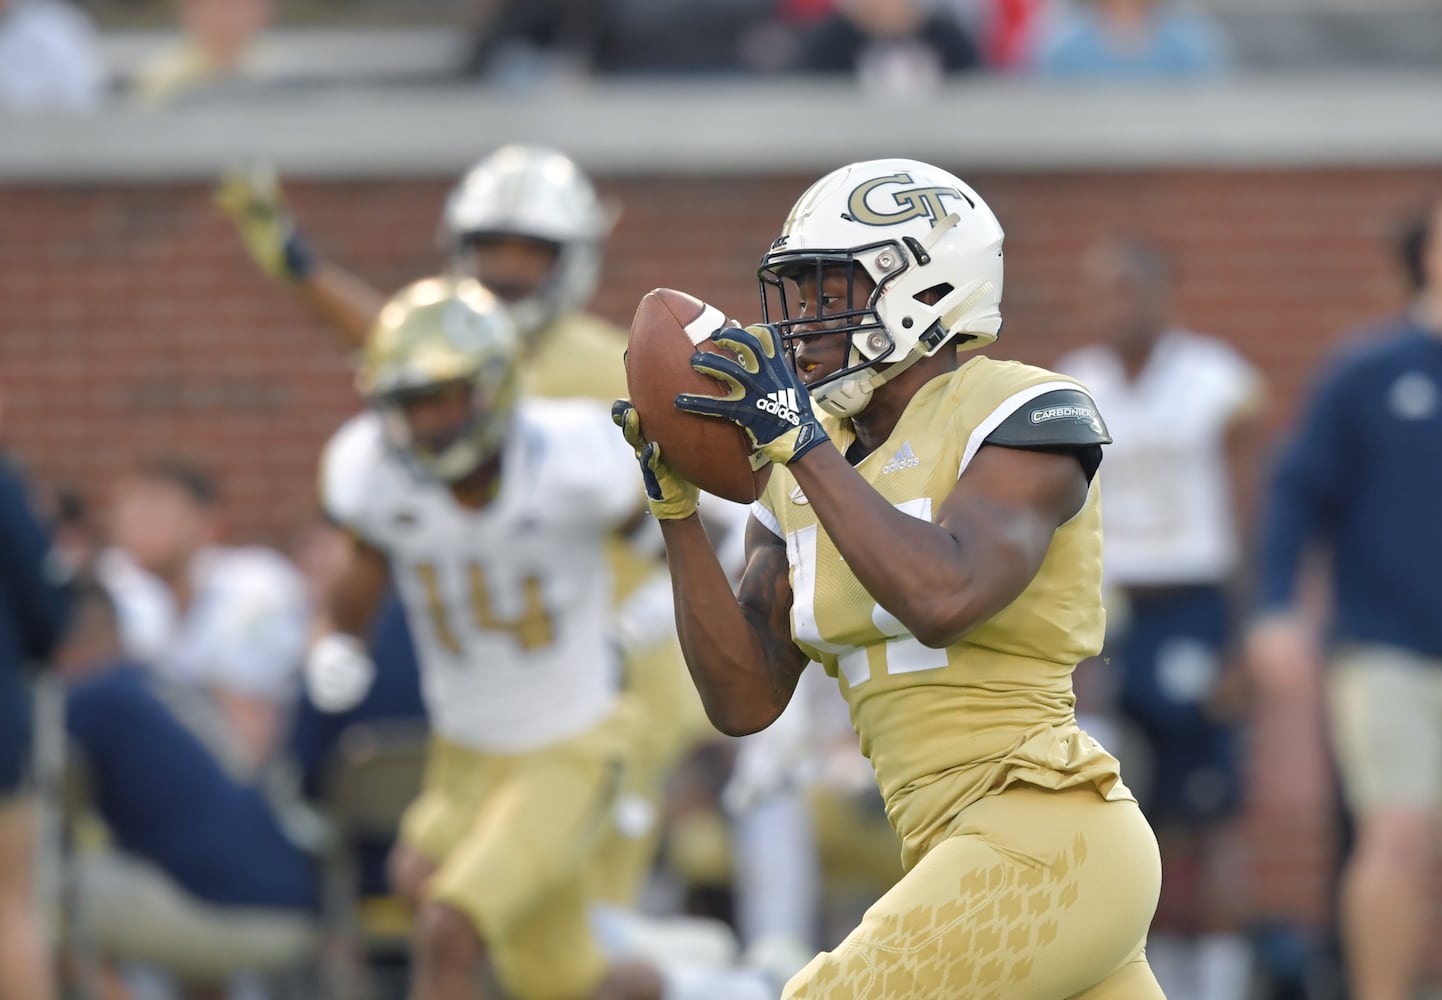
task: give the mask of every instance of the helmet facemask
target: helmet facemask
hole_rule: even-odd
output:
[[[514,366],[499,358],[491,358],[468,378],[396,391],[374,399],[373,404],[381,416],[387,442],[404,463],[420,476],[451,484],[463,479],[499,454],[509,433],[516,394],[516,380]],[[410,406],[418,397],[447,391],[453,387],[468,389],[468,415],[443,433],[427,440],[416,435],[409,412]]]
[[[945,283],[916,293],[916,308],[904,311],[897,321],[911,346],[902,353],[883,315],[883,296],[905,281],[907,273],[930,262],[926,246],[914,237],[887,240],[852,248],[832,250],[774,250],[766,255],[757,275],[761,282],[763,321],[776,325],[796,367],[796,343],[820,336],[846,336],[848,343],[843,367],[807,387],[812,397],[825,411],[842,418],[854,416],[866,407],[873,391],[940,347],[949,337],[940,318],[920,307],[933,307],[953,290]],[[825,306],[826,275],[845,272],[845,307],[838,309]],[[799,294],[801,283],[808,280],[817,300],[803,309]],[[949,217],[934,231],[940,237],[955,219]],[[929,325],[919,333],[911,332],[929,320]],[[864,274],[871,282],[857,282],[858,274]],[[875,284],[867,293],[866,284]]]
[[[826,412],[845,418],[861,413],[877,388],[946,346],[972,349],[994,341],[1000,329],[1003,231],[986,203],[960,179],[930,164],[902,158],[851,163],[819,179],[798,199],[758,271],[763,295],[763,315],[795,341],[820,334],[846,334],[847,358],[840,370],[809,386],[813,398]],[[860,303],[865,285],[850,284],[845,308],[831,312],[820,305],[803,316],[787,301],[788,281],[818,281],[836,267],[869,278],[876,288]]]
[[[380,415],[388,446],[418,475],[448,483],[461,480],[499,453],[507,437],[518,393],[519,342],[511,320],[497,299],[477,282],[467,277],[423,280],[401,291],[384,307],[369,337],[357,381],[358,389]],[[414,410],[422,402],[441,411],[425,415],[422,433],[417,433]]]
[[[491,275],[477,275],[468,251],[473,242],[490,238],[511,236],[547,242],[557,248],[555,261],[545,281],[530,294],[507,302],[516,326],[524,337],[540,332],[564,315],[584,308],[597,289],[604,241],[616,222],[617,208],[600,200],[590,181],[573,161],[559,152],[541,147],[512,145],[498,150],[471,168],[449,195],[442,221],[442,238],[457,271],[489,282]]]
[[[517,331],[524,340],[545,330],[563,315],[583,307],[595,287],[599,271],[601,254],[599,244],[578,242],[562,243],[521,233],[474,231],[462,235],[453,250],[453,271],[481,281],[502,299]],[[524,290],[510,286],[496,275],[484,272],[475,259],[478,247],[508,239],[518,239],[545,245],[551,251],[552,259],[544,277]]]

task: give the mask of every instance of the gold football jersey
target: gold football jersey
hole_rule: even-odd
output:
[[[1090,782],[1109,798],[1132,797],[1120,780],[1117,762],[1076,725],[1071,675],[1076,663],[1100,651],[1106,619],[1101,596],[1100,500],[1095,482],[1081,511],[1056,531],[1041,569],[1016,601],[945,649],[925,647],[873,599],[849,569],[788,469],[777,467],[755,511],[758,518],[786,542],[793,595],[792,632],[797,645],[837,679],[903,845],[903,862],[908,869],[940,838],[963,807],[1018,780],[1054,790]],[[975,355],[954,372],[930,381],[914,396],[888,440],[858,464],[858,472],[895,507],[912,516],[930,521],[989,434],[1018,407],[1050,390],[1082,388],[1075,381],[1042,369]],[[827,416],[827,431],[843,453],[854,439],[847,425]]]
[[[522,363],[522,387],[527,395],[544,398],[592,398],[608,404],[628,394],[623,359],[628,337],[624,331],[599,317],[583,313],[574,313],[562,317],[534,338]]]

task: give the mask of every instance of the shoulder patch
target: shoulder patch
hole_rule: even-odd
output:
[[[996,427],[986,439],[988,443],[1012,447],[1060,447],[1111,444],[1111,438],[1093,400],[1083,390],[1067,388],[1048,391],[1020,406]]]
[[[1004,419],[986,439],[985,443],[1008,447],[1074,453],[1082,466],[1088,481],[1092,479],[1101,461],[1101,447],[1112,440],[1093,400],[1081,389],[1064,388],[1048,391],[1023,404]]]

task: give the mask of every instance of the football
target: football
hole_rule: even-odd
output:
[[[737,502],[755,501],[769,474],[769,466],[752,472],[750,441],[738,426],[725,420],[692,414],[677,409],[674,402],[677,393],[726,394],[728,386],[691,368],[691,357],[695,351],[723,352],[706,338],[722,326],[740,326],[723,312],[693,296],[675,289],[657,288],[642,297],[632,321],[626,355],[626,375],[630,398],[640,418],[644,435],[660,447],[663,460],[680,475],[706,492]]]

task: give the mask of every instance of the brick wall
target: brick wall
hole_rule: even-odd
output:
[[[0,188],[0,435],[45,484],[75,483],[102,499],[110,476],[135,454],[172,448],[205,457],[222,473],[232,534],[279,543],[312,512],[315,457],[326,436],[355,406],[345,352],[283,292],[250,269],[227,226],[210,211],[204,184]],[[1442,190],[1442,170],[1133,172],[969,176],[1008,228],[1006,332],[993,354],[1045,363],[1082,336],[1073,321],[1075,260],[1080,247],[1107,227],[1155,233],[1174,251],[1181,265],[1180,314],[1192,326],[1224,336],[1270,373],[1276,392],[1275,427],[1288,419],[1309,373],[1344,331],[1399,302],[1387,237],[1392,222]],[[640,293],[661,285],[691,289],[741,318],[755,315],[754,265],[807,177],[696,179],[630,177],[601,184],[624,205],[597,308],[624,323]],[[1258,718],[1254,731],[1252,827],[1269,831],[1256,841],[1259,904],[1268,911],[1314,920],[1324,909],[1323,872],[1331,849],[1326,782],[1312,708],[1301,703]],[[387,183],[296,183],[291,196],[316,244],[386,289],[427,272],[435,263],[435,223],[445,181],[401,180]]]

